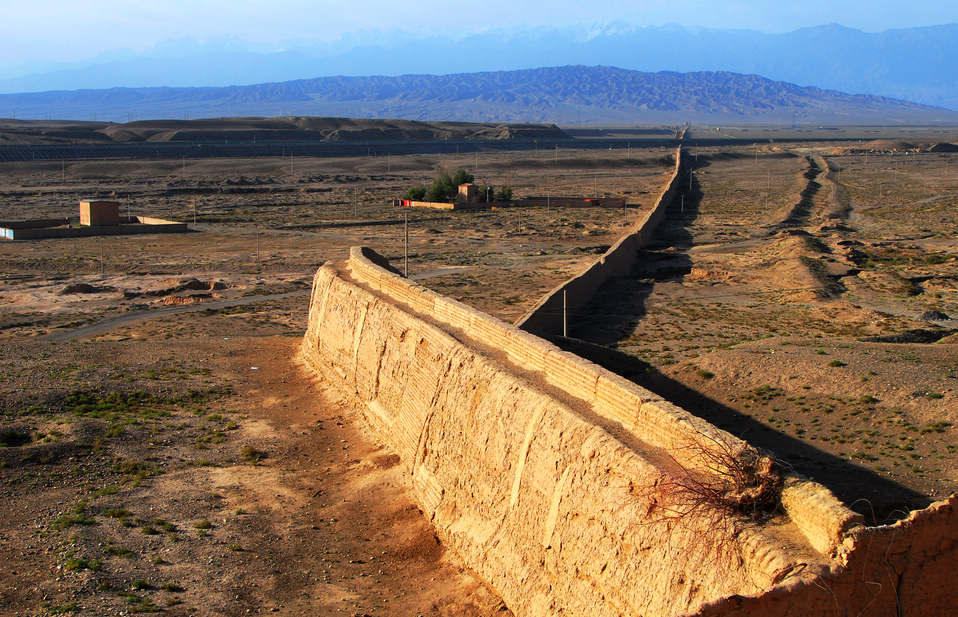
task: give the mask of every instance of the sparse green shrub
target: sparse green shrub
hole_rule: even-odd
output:
[[[246,461],[250,463],[258,463],[267,457],[266,453],[251,446],[247,445],[241,449],[241,457]]]
[[[936,433],[943,433],[947,428],[951,426],[951,423],[943,421],[927,423],[920,428],[919,431],[921,434]]]
[[[67,603],[59,605],[49,605],[44,607],[47,614],[53,615],[74,614],[82,611],[80,606],[75,600]]]
[[[174,532],[178,530],[175,525],[161,518],[159,518],[154,521],[154,525],[160,529],[166,532]]]
[[[80,501],[67,512],[63,513],[51,522],[50,529],[60,530],[79,525],[97,525],[96,521],[87,512],[87,503],[84,501]]]
[[[782,395],[784,393],[779,389],[766,384],[755,388],[753,390],[754,395],[758,398],[767,401]]]
[[[123,547],[119,547],[111,544],[107,544],[104,548],[104,553],[108,555],[121,557],[126,558],[130,558],[135,556],[135,552],[129,549]]]
[[[74,557],[66,560],[64,564],[64,570],[69,571],[79,571],[83,570],[98,571],[101,566],[101,562],[98,560],[89,560],[85,558],[78,558]]]

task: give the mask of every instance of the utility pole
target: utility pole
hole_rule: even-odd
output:
[[[769,171],[767,178],[767,188],[765,198],[765,210],[768,211],[768,203],[770,195],[770,173]]]

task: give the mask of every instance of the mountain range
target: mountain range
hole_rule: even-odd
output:
[[[567,66],[559,67],[475,73],[360,77],[328,77],[244,86],[192,88],[117,88],[0,95],[0,117],[126,121],[137,119],[254,116],[322,116],[482,122],[542,122],[568,125],[681,123],[685,122],[730,123],[744,122],[866,124],[958,124],[958,112],[879,96],[849,94],[728,72],[648,73],[603,66]]]
[[[99,58],[60,65],[54,69],[0,67],[0,93],[122,87],[247,85],[337,75],[345,76],[472,73],[502,71],[561,65],[603,65],[648,72],[664,71],[689,72],[726,71],[756,75],[805,86],[876,95],[958,109],[958,25],[953,24],[870,33],[834,24],[777,34],[746,30],[694,29],[672,26],[638,28],[616,24],[597,27],[536,29],[512,28],[465,35],[417,36],[399,32],[357,34],[331,44],[301,44],[274,51],[253,51],[240,43],[198,43],[189,39],[168,42],[148,53],[116,51]]]

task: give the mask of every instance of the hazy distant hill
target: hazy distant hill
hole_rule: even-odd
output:
[[[958,25],[954,24],[869,33],[833,24],[774,35],[747,30],[689,29],[677,26],[635,28],[620,25],[575,29],[507,29],[461,37],[457,35],[421,38],[397,32],[313,46],[301,46],[274,53],[251,52],[234,43],[227,47],[184,41],[170,42],[149,53],[82,62],[47,71],[17,72],[11,67],[0,67],[0,93],[123,86],[220,86],[284,81],[326,75],[364,75],[441,74],[522,69],[558,65],[610,65],[639,71],[729,71],[853,93],[867,93],[958,109]]]
[[[671,72],[645,73],[608,67],[567,66],[514,71],[441,75],[407,75],[395,77],[329,77],[258,85],[215,88],[152,88],[67,91],[10,95],[0,95],[0,116],[10,116],[16,110],[17,117],[122,120],[133,118],[166,118],[244,116],[325,116],[492,122],[551,122],[569,124],[716,122],[796,122],[874,124],[958,123],[958,112],[876,96],[854,95],[773,81],[759,76],[721,72],[677,73]]]
[[[556,141],[569,140],[570,136],[554,125],[544,124],[495,124],[317,117],[285,117],[263,118],[241,117],[221,119],[176,120],[150,120],[125,123],[43,120],[0,120],[0,145],[30,145],[97,144],[238,142],[246,143],[267,142],[378,142],[401,141],[533,140]]]

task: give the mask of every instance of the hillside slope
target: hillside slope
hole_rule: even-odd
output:
[[[242,85],[309,78],[319,75],[362,75],[443,74],[522,69],[570,64],[611,65],[638,71],[724,71],[762,75],[775,80],[854,93],[875,94],[958,110],[958,24],[895,29],[882,32],[866,32],[832,23],[775,34],[741,29],[690,28],[674,25],[641,27],[617,23],[603,25],[585,24],[570,28],[508,27],[473,34],[417,35],[399,30],[325,44],[308,43],[275,51],[262,51],[187,39],[167,42],[157,48],[140,53],[119,49],[108,58],[80,59],[59,66],[24,68],[0,65],[0,93],[120,87]]]
[[[759,76],[720,72],[677,73],[671,72],[645,73],[609,67],[566,66],[525,70],[441,75],[407,75],[395,77],[330,77],[255,85],[214,88],[125,88],[0,95],[0,115],[36,118],[107,119],[248,116],[296,115],[397,118],[419,120],[436,119],[481,122],[549,122],[573,124],[712,122],[818,122],[853,124],[905,124],[958,123],[958,112],[877,96],[847,94],[770,80]]]
[[[555,125],[524,123],[496,124],[489,123],[423,122],[408,120],[363,119],[318,117],[280,117],[264,118],[240,117],[188,120],[151,120],[122,123],[38,120],[34,121],[14,120],[0,121],[0,145],[101,143],[232,142],[351,142],[502,140],[563,140],[572,138]]]

